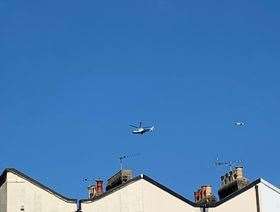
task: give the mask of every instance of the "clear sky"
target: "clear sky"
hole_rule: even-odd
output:
[[[246,175],[252,180],[262,177],[276,185],[280,184],[279,160],[280,138],[279,132],[280,122],[280,70],[280,2],[276,0],[238,0],[234,1],[210,0],[125,0],[83,1],[0,0],[0,143],[0,168],[14,167],[67,196],[78,198],[87,197],[86,184],[81,180],[85,177],[92,179],[100,177],[105,180],[119,169],[118,156],[125,154],[141,154],[125,161],[125,166],[134,169],[136,174],[144,173],[187,197],[192,198],[193,191],[201,184],[212,184],[216,188],[225,168],[214,168],[213,163],[218,154],[222,160],[243,159]],[[153,134],[142,136],[131,135],[129,125],[141,121],[148,125],[155,125],[156,130]],[[247,122],[245,127],[237,128],[232,123],[239,120]]]

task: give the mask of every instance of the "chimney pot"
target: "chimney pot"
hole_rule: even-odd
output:
[[[88,186],[88,189],[89,199],[92,199],[94,197],[95,193],[95,185],[90,185],[92,186]]]
[[[244,177],[243,168],[244,167],[234,167],[234,169],[225,174],[224,177],[221,177],[221,181],[222,179],[223,181],[219,190],[218,189],[219,198],[222,199],[231,194],[241,189],[247,185],[248,185],[249,181]]]
[[[94,196],[99,196],[99,195],[103,194],[103,181],[101,180],[96,180],[96,186],[95,187],[96,191],[96,195]]]
[[[210,185],[204,185],[200,187],[197,191],[198,192],[194,192],[195,200],[196,203],[200,205],[209,205],[213,204],[216,200],[215,197],[212,192],[212,186]]]

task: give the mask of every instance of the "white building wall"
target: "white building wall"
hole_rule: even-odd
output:
[[[144,208],[144,212],[174,212],[201,212],[200,208],[196,208],[181,200],[165,191],[158,187],[153,185],[147,181],[141,180],[142,181],[143,191],[144,196],[143,197]]]
[[[256,197],[255,187],[253,187],[229,200],[214,208],[210,208],[209,207],[208,212],[257,212],[257,208]]]
[[[121,189],[114,192],[100,199],[93,202],[85,202],[81,204],[81,208],[83,212],[172,212],[200,212],[200,208],[195,208],[183,201],[177,198],[165,191],[142,179],[125,186]]]
[[[5,182],[0,188],[0,212],[7,212],[7,185]]]
[[[137,182],[130,184],[125,187],[102,198],[93,202],[90,202],[82,203],[81,207],[83,212],[113,212],[111,211],[118,212],[128,212],[132,211],[137,212],[142,212],[143,210],[142,194],[141,189],[141,185],[140,181],[137,181]]]
[[[203,209],[195,207],[176,197],[157,186],[144,179],[140,179],[129,184],[120,189],[94,201],[83,202],[81,206],[82,212],[202,212]],[[11,172],[7,172],[7,180],[0,188],[0,212],[77,212],[77,204],[49,191],[43,189],[37,185]],[[257,195],[255,186],[239,194],[214,208],[207,208],[206,212],[280,212],[280,190],[264,180],[257,184],[258,195]],[[257,197],[259,197],[259,211],[257,205]],[[24,207],[24,211],[20,210]]]
[[[56,196],[52,193],[47,191],[24,179],[15,174],[8,172],[7,175],[7,212],[22,212],[21,209],[23,207],[25,212],[75,212],[77,209],[76,203],[68,202],[60,197]]]
[[[262,183],[260,183],[258,187],[259,189],[260,208],[260,211],[263,212],[280,212],[280,190],[269,183],[263,180],[262,179]]]

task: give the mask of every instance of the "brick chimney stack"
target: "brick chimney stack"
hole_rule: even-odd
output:
[[[239,190],[249,184],[249,181],[245,178],[243,170],[243,169],[244,168],[239,166],[234,168],[227,173],[225,175],[221,176],[221,184],[220,188],[218,192],[220,200]]]
[[[94,196],[99,196],[103,194],[103,181],[101,180],[96,180],[96,187],[95,185],[96,195]]]
[[[88,187],[89,197],[91,199],[96,197],[102,195],[104,191],[103,190],[103,181],[101,180],[96,180],[96,184],[92,185]]]
[[[209,185],[203,185],[205,186],[200,186],[202,187],[195,192],[194,193],[195,203],[199,204],[200,205],[209,205],[213,204],[216,200],[212,191],[212,187]]]

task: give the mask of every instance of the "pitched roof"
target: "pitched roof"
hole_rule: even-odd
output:
[[[14,174],[24,179],[33,184],[50,193],[67,202],[74,203],[75,203],[79,200],[66,197],[50,188],[42,184],[36,180],[15,169],[13,168],[8,168],[4,170],[4,171],[0,177],[0,187],[6,182],[7,178],[7,173],[9,172]]]
[[[198,207],[201,208],[201,206],[194,202],[186,198],[170,189],[156,181],[145,175],[140,175],[113,189],[106,192],[99,196],[92,199],[83,199],[79,200],[79,206],[83,203],[88,202],[87,203],[96,201],[121,189],[132,183],[133,183],[141,179],[143,179],[161,189],[165,191],[175,197],[194,207]],[[245,187],[235,192],[223,199],[208,207],[216,207],[246,191],[260,183],[262,180],[259,178]]]
[[[147,176],[142,174],[113,189],[107,191],[100,196],[96,197],[92,199],[83,199],[79,200],[79,207],[80,205],[81,207],[81,203],[89,202],[93,202],[105,197],[125,187],[130,184],[140,180],[143,179],[168,193],[177,198],[194,207],[202,207],[190,200],[177,193],[163,185],[158,182]],[[6,181],[8,172],[12,173],[24,179],[46,191],[50,193],[67,202],[76,203],[78,202],[78,200],[66,197],[50,188],[42,184],[36,180],[13,168],[6,168],[0,177],[0,188]],[[264,185],[275,191],[280,194],[280,189],[279,189],[275,187],[271,184],[260,178],[251,183],[245,187],[235,192],[211,206],[209,207],[216,207],[224,203],[246,191],[250,189],[258,184],[262,182]]]
[[[85,202],[93,202],[98,200],[115,192],[125,187],[130,184],[140,180],[143,179],[147,181],[165,191],[179,199],[195,207],[197,206],[197,204],[187,199],[181,195],[175,192],[161,184],[147,176],[142,174],[142,175],[137,176],[123,184],[103,193],[103,194],[92,199],[82,199],[79,201],[80,203]]]

